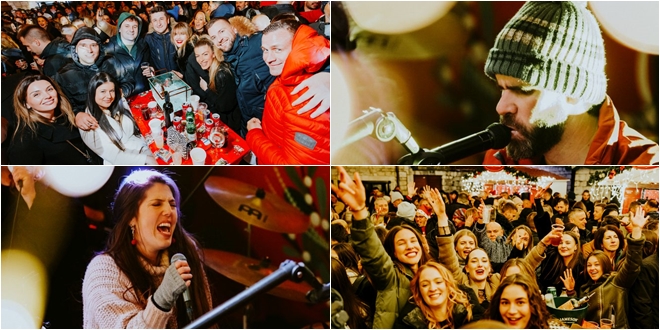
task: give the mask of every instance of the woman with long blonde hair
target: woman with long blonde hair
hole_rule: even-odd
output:
[[[473,312],[473,305],[470,301],[469,296],[471,289],[463,290],[459,287],[451,273],[442,265],[436,262],[430,261],[419,268],[412,280],[410,285],[411,293],[416,305],[421,311],[425,319],[426,324],[425,328],[433,329],[450,328],[459,328],[465,324],[474,320],[478,320],[483,312],[482,306],[475,304],[478,310],[477,316]]]
[[[170,35],[170,39],[176,50],[176,58],[175,58],[179,71],[173,71],[179,78],[184,79],[187,66],[187,62],[194,49],[194,44],[198,37],[193,35],[191,28],[184,22],[178,22],[172,29]]]
[[[194,55],[188,59],[185,77],[186,82],[191,86],[194,94],[200,96],[200,101],[207,103],[209,110],[213,113],[218,113],[222,122],[238,133],[241,125],[241,115],[236,93],[237,86],[228,63],[224,62],[223,54],[206,35],[198,40],[194,47]]]
[[[89,150],[81,138],[78,130],[75,125],[75,119],[71,105],[57,84],[45,75],[29,75],[19,82],[14,94],[14,109],[17,121],[12,140],[10,144],[8,154],[9,164],[18,165],[58,165],[75,164],[84,165],[98,163],[98,156]]]

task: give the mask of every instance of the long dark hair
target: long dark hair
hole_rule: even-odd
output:
[[[101,85],[108,82],[113,83],[115,90],[115,97],[108,109],[111,116],[119,122],[125,117],[133,123],[133,135],[140,136],[140,131],[136,123],[129,110],[124,108],[122,104],[119,102],[120,98],[119,96],[121,92],[118,83],[110,74],[103,72],[99,72],[92,77],[88,85],[88,95],[86,103],[87,108],[92,116],[96,119],[100,127],[108,136],[114,145],[122,151],[125,151],[125,148],[118,133],[113,128],[104,113],[95,101],[96,91]]]
[[[510,285],[518,285],[522,287],[527,294],[530,307],[531,316],[525,328],[530,329],[548,329],[548,321],[551,316],[540,293],[539,288],[534,280],[528,276],[521,273],[506,277],[500,284],[493,295],[489,306],[485,313],[486,318],[503,322],[503,319],[500,312],[500,302],[503,290]]]
[[[176,253],[182,253],[186,256],[191,272],[199,280],[192,280],[189,289],[193,300],[194,318],[199,317],[212,309],[208,299],[203,278],[203,271],[201,251],[197,249],[199,244],[192,235],[185,231],[181,224],[180,199],[180,192],[175,182],[166,174],[153,170],[138,170],[133,172],[124,179],[116,192],[112,206],[112,217],[115,222],[115,226],[108,238],[105,253],[112,257],[117,265],[130,281],[133,286],[124,292],[124,296],[129,295],[129,290],[133,289],[138,296],[137,300],[146,306],[148,297],[153,294],[158,287],[147,270],[141,265],[138,252],[135,246],[131,244],[132,236],[129,222],[138,214],[139,207],[145,198],[146,191],[157,183],[163,183],[169,187],[174,197],[177,207],[178,222],[174,229],[172,243],[167,250],[170,256]],[[181,304],[183,299],[179,299],[178,312],[179,327],[187,323],[186,308]]]
[[[341,294],[344,306],[343,308],[349,316],[347,324],[351,329],[363,329],[368,328],[367,320],[369,315],[369,306],[358,298],[360,297],[355,294],[354,289],[347,275],[346,270],[341,261],[333,257],[331,263],[331,287],[336,290]]]
[[[357,273],[361,273],[359,267],[359,256],[355,251],[350,243],[337,243],[332,246],[332,248],[337,254],[339,260],[341,261],[345,268],[350,269]]]
[[[421,257],[418,263],[418,267],[419,266],[423,265],[431,259],[425,249],[423,245],[424,240],[423,240],[418,231],[411,226],[404,224],[405,225],[396,226],[390,229],[387,235],[383,244],[386,252],[390,257],[394,264],[397,269],[403,273],[405,273],[405,269],[411,266],[404,264],[396,258],[394,251],[395,249],[395,237],[398,232],[404,229],[411,230],[409,231],[413,232],[419,242],[420,248]]]

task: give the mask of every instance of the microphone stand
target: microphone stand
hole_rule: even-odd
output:
[[[445,157],[442,153],[435,151],[431,150],[425,149],[420,149],[420,151],[416,153],[410,153],[400,158],[397,162],[398,165],[443,165]]]
[[[295,282],[307,281],[314,289],[307,293],[307,299],[312,303],[317,303],[329,298],[329,294],[330,290],[329,285],[324,285],[317,280],[312,271],[305,266],[302,262],[297,263],[290,260],[286,260],[280,264],[280,268],[245,290],[202,316],[193,322],[187,325],[184,329],[193,329],[208,328],[222,316],[248,303],[258,295],[269,291],[287,280],[291,280]]]

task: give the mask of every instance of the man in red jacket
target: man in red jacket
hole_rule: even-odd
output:
[[[605,55],[604,42],[596,19],[586,7],[586,2],[544,2],[528,1],[505,26],[496,38],[494,47],[490,51],[485,67],[486,75],[496,81],[502,92],[496,110],[500,116],[500,122],[512,129],[512,139],[506,149],[488,151],[484,160],[484,164],[613,165],[646,165],[658,163],[658,144],[648,139],[622,122],[613,102],[606,94]]]
[[[321,164],[329,164],[329,111],[314,119],[307,114],[300,115],[296,113],[302,106],[293,106],[292,103],[296,96],[291,94],[295,87],[304,80],[323,68],[330,55],[329,41],[316,33],[314,29],[293,20],[286,20],[273,23],[264,30],[262,40],[263,58],[269,68],[271,75],[278,77],[268,89],[262,121],[253,117],[247,124],[248,132],[246,139],[257,158],[258,164],[298,164],[302,165]]]

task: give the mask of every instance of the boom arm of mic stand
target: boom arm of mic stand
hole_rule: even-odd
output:
[[[218,320],[222,316],[248,303],[258,295],[269,291],[287,280],[291,280],[295,282],[300,282],[304,280],[312,285],[315,289],[314,291],[320,291],[323,286],[314,276],[312,272],[302,262],[298,263],[290,260],[286,260],[280,264],[280,267],[275,271],[250,287],[230,299],[221,305],[213,309],[185,327],[185,329],[191,329],[208,328]],[[311,302],[310,295],[314,294],[307,293],[307,295]],[[329,297],[329,289],[328,291],[328,299]]]
[[[397,161],[398,165],[443,165],[445,157],[441,153],[426,149],[420,149],[420,151],[416,153],[410,153],[402,157]]]

